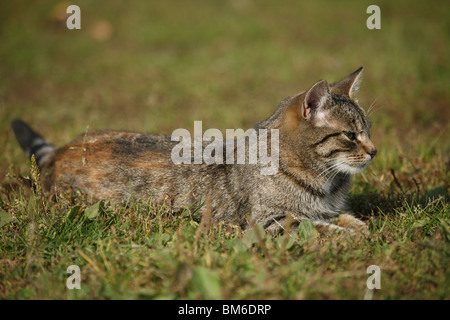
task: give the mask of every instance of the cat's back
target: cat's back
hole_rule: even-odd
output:
[[[91,166],[96,164],[113,163],[117,162],[130,164],[135,161],[135,166],[145,163],[150,164],[159,162],[170,163],[170,154],[174,144],[169,137],[165,136],[130,132],[106,131],[98,131],[100,132],[87,133],[80,136],[72,142],[56,150],[54,156],[54,162],[62,162],[67,161],[75,166]]]
[[[81,145],[93,147],[100,145],[107,144],[116,151],[121,154],[151,151],[161,151],[170,150],[175,143],[167,136],[124,131],[97,131],[93,132],[88,132],[79,136],[75,140],[59,149],[68,148],[74,149],[74,147]]]
[[[56,183],[87,191],[98,196],[104,193],[110,195],[111,188],[116,194],[112,198],[120,198],[119,193],[123,193],[123,186],[129,186],[130,180],[135,184],[141,180],[156,179],[164,173],[160,172],[172,166],[171,155],[171,150],[174,144],[169,137],[130,132],[104,131],[82,134],[72,142],[56,150],[46,163],[42,167],[41,178],[44,185],[47,189]]]

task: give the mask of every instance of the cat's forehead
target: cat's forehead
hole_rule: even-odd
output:
[[[367,117],[366,111],[358,105],[357,101],[353,100],[348,97],[341,95],[332,95],[332,116],[343,126],[348,128],[345,130],[360,131],[368,131],[370,127],[370,122]]]

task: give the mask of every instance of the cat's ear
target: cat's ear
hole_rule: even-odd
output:
[[[316,125],[320,125],[320,122],[325,119],[326,113],[326,105],[330,98],[330,89],[328,83],[324,80],[322,80],[317,83],[306,93],[305,98],[302,104],[301,110],[303,118],[311,122]]]
[[[336,94],[346,95],[353,99],[354,95],[359,89],[361,81],[362,81],[363,67],[360,67],[360,68],[351,74],[339,81],[335,83],[331,84],[331,91]]]

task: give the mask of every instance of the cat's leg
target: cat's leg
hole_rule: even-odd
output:
[[[273,219],[272,223],[264,229],[268,232],[275,235],[280,233],[284,233],[288,232],[292,234],[298,233],[298,229],[301,219],[294,217],[289,218],[285,217],[280,219]],[[327,236],[329,235],[343,233],[341,234],[346,234],[351,230],[348,230],[344,227],[325,221],[311,220],[308,219],[313,225],[316,230],[321,234]]]
[[[336,219],[336,225],[338,226],[349,230],[351,234],[357,235],[361,235],[366,237],[370,235],[369,229],[367,224],[361,220],[356,218],[352,214],[347,212],[342,212]]]
[[[319,233],[324,236],[328,236],[339,235],[347,237],[347,236],[358,239],[362,237],[369,237],[370,233],[366,224],[360,220],[352,216],[351,214],[346,213],[340,215],[331,222],[317,221],[312,221],[314,226]]]
[[[325,221],[312,221],[313,225],[319,233],[325,236],[336,235],[342,235],[349,236],[357,238],[361,237],[368,237],[370,234],[367,224],[360,220],[356,218],[350,213],[341,213],[338,217],[329,222]]]
[[[318,220],[310,220],[317,231],[324,236],[339,235],[345,235],[357,237],[363,236],[367,238],[370,234],[367,224],[351,215],[350,213],[343,213],[330,222]],[[280,219],[273,219],[272,223],[264,229],[273,235],[287,232],[292,233],[297,233],[300,219],[294,217],[288,218],[285,217]]]
[[[282,218],[277,218],[279,219],[272,218],[272,220],[268,226],[265,226],[265,230],[269,233],[273,235],[281,234],[287,232],[291,233],[295,233],[297,231],[298,225],[298,221],[296,221],[291,218],[284,217]]]
[[[313,224],[316,229],[320,234],[328,236],[328,235],[337,234],[347,234],[348,230],[345,228],[332,223],[327,222],[323,221],[312,221]]]

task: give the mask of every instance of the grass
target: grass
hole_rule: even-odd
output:
[[[109,1],[107,6],[78,0],[82,13],[82,30],[68,31],[58,14],[68,6],[63,2],[46,0],[34,3],[18,0],[4,2],[0,11],[1,55],[0,112],[0,260],[0,299],[364,299],[449,299],[450,182],[449,105],[449,4],[414,1],[380,1],[382,30],[368,30],[366,9],[372,1],[309,2],[289,1],[167,1],[155,3]],[[355,177],[350,200],[353,211],[369,223],[371,234],[368,239],[323,238],[306,224],[300,226],[297,235],[271,237],[257,229],[244,233],[232,226],[212,223],[192,207],[177,213],[152,205],[152,201],[112,205],[106,201],[96,203],[77,193],[44,194],[28,186],[38,179],[13,137],[9,124],[14,117],[21,117],[57,145],[63,145],[87,130],[118,129],[169,134],[176,128],[193,129],[193,120],[203,120],[203,128],[249,128],[257,121],[267,118],[282,98],[307,88],[321,78],[334,82],[361,66],[365,66],[365,76],[358,99],[366,108],[374,101],[372,137],[379,151],[370,168]],[[375,264],[381,269],[381,289],[370,292],[366,288],[367,268]],[[67,267],[78,264],[81,271],[81,290],[67,290]]]

